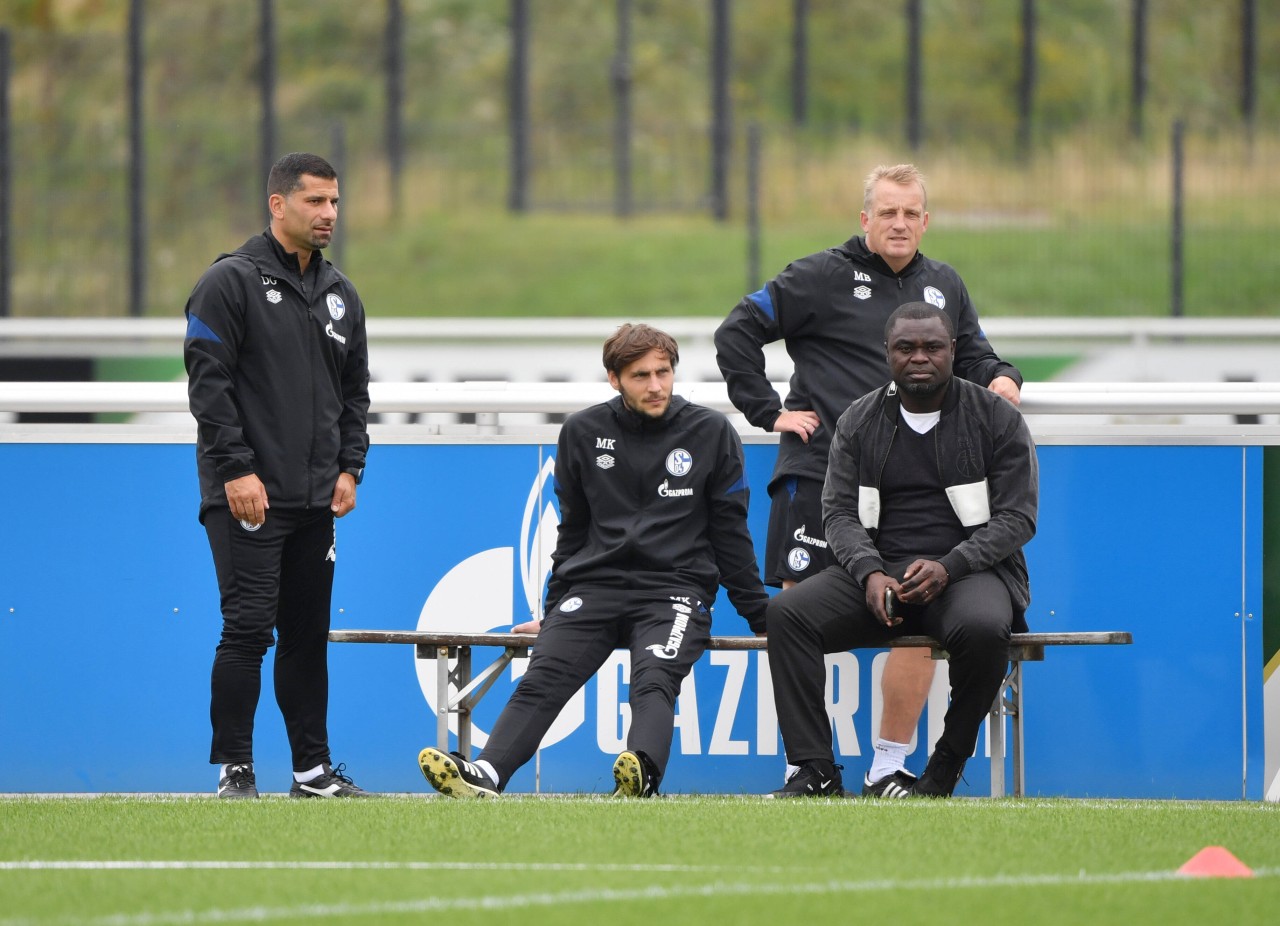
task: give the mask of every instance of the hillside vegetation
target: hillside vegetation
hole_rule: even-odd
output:
[[[761,275],[856,232],[862,177],[877,162],[915,160],[930,176],[933,223],[924,250],[959,267],[985,312],[996,314],[1161,314],[1170,310],[1170,124],[1177,117],[1187,124],[1185,293],[1187,314],[1269,314],[1280,266],[1267,242],[1278,221],[1263,204],[1276,201],[1280,62],[1259,54],[1254,130],[1240,123],[1240,5],[1171,0],[1149,5],[1145,135],[1130,133],[1130,10],[1127,0],[1039,3],[1033,147],[1024,155],[1016,146],[1020,0],[925,0],[922,68],[925,135],[918,151],[902,142],[906,31],[901,4],[854,0],[810,0],[808,124],[797,129],[790,115],[791,3],[764,0],[732,2],[734,139],[729,222],[707,218],[710,3],[654,0],[632,2],[635,218],[611,218],[614,4],[590,0],[531,3],[532,214],[509,214],[506,134],[509,0],[403,0],[405,167],[398,190],[390,189],[386,146],[385,3],[279,0],[275,5],[278,149],[314,149],[341,162],[344,202],[338,258],[379,314],[618,314],[635,305],[660,314],[720,314],[755,282],[746,262],[744,128],[754,122],[763,130]],[[13,312],[22,315],[128,315],[126,0],[5,0],[0,17],[12,44]],[[144,91],[148,258],[145,314],[176,314],[200,269],[262,226],[258,3],[208,0],[198,4],[147,2]],[[1280,18],[1271,4],[1258,4],[1257,49],[1280,48]]]

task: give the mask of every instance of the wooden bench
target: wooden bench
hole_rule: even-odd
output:
[[[467,633],[391,630],[331,630],[329,640],[340,643],[414,644],[417,659],[444,659],[457,658],[453,671],[437,671],[437,745],[447,752],[449,747],[449,713],[458,715],[458,749],[464,756],[471,757],[471,711],[514,658],[527,656],[537,639],[537,634],[499,633]],[[1124,631],[1103,631],[1099,632],[1013,633],[1009,648],[1009,669],[990,711],[989,726],[992,797],[1006,796],[1004,727],[1002,717],[1012,718],[1013,796],[1025,795],[1023,662],[1043,661],[1046,646],[1074,646],[1131,644],[1132,634]],[[766,650],[767,640],[753,636],[714,636],[707,647],[712,650]],[[934,659],[946,659],[946,652],[938,642],[927,636],[903,636],[887,645],[897,647],[930,647]],[[473,677],[472,647],[498,647],[504,651]],[[458,693],[450,698],[451,683]]]

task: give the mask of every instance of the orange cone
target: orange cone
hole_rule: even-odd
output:
[[[1220,846],[1210,846],[1201,850],[1177,870],[1179,874],[1195,877],[1253,877],[1253,872],[1228,850]]]

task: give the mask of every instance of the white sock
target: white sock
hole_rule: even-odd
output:
[[[882,738],[875,741],[873,763],[867,775],[868,782],[874,783],[898,771],[905,769],[905,759],[910,743],[896,743]]]
[[[486,775],[493,782],[496,787],[499,783],[499,777],[491,764],[486,760],[478,760],[472,763],[472,764]]]
[[[784,773],[784,783],[789,782],[794,775],[800,770],[800,766],[794,765],[787,763]]]
[[[226,777],[229,769],[233,766],[247,766],[252,770],[253,762],[242,762],[240,763],[232,763],[222,764],[220,767],[220,777]]]
[[[310,782],[321,775],[324,771],[325,765],[321,764],[307,771],[293,773],[296,781],[300,783]]]

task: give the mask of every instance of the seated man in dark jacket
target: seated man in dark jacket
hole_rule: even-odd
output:
[[[560,710],[617,648],[629,648],[631,658],[629,747],[614,761],[615,794],[644,798],[656,794],[669,757],[674,727],[674,703],[684,678],[710,642],[711,604],[723,584],[735,609],[757,633],[763,632],[766,597],[747,526],[748,492],[741,441],[726,416],[671,394],[679,350],[674,339],[648,325],[623,325],[604,345],[603,361],[617,398],[572,414],[561,428],[555,462],[555,488],[561,516],[541,627],[528,668],[475,762],[429,747],[419,753],[420,770],[435,789],[450,797],[495,797],[533,754]]]
[[[1014,626],[1023,631],[1030,592],[1023,547],[1036,532],[1038,469],[1035,447],[1021,413],[1002,397],[952,375],[956,338],[948,315],[926,302],[903,304],[889,318],[884,332],[892,383],[855,401],[840,417],[832,443],[823,495],[823,524],[838,564],[776,596],[767,608],[770,665],[781,730],[789,762],[801,768],[773,797],[843,795],[840,767],[834,764],[831,726],[824,707],[824,653],[884,645],[899,635],[926,634],[940,641],[949,653],[952,696],[942,735],[920,778],[899,771],[883,797],[950,796],[974,747],[981,723],[995,698],[1007,667],[1007,644]]]

